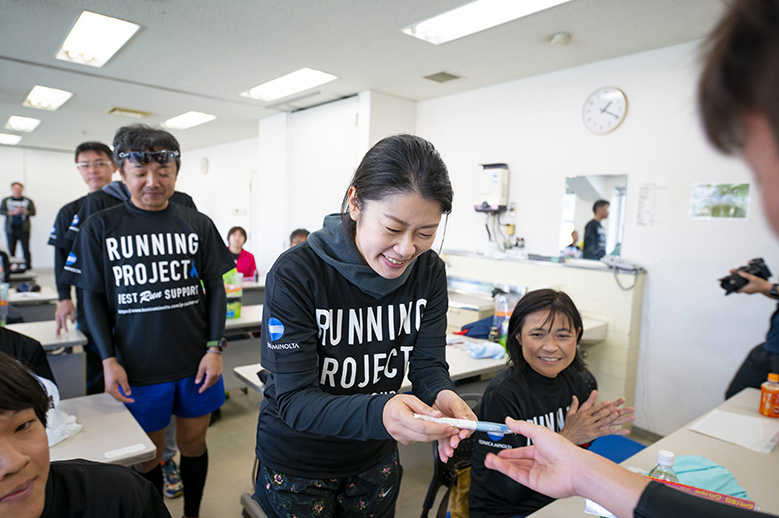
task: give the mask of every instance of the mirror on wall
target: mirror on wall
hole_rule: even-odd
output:
[[[623,237],[627,180],[627,175],[586,175],[566,178],[566,182],[560,230],[560,249],[562,254],[571,257],[599,260],[601,255],[619,255]],[[601,199],[609,202],[605,209],[601,206],[595,214],[592,207]],[[586,233],[591,235],[593,240],[588,240],[588,250],[584,249]],[[572,235],[573,230],[578,233],[575,244]],[[605,251],[602,247],[605,238]]]

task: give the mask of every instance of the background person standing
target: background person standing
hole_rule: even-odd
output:
[[[609,203],[605,200],[599,200],[594,203],[593,208],[594,218],[585,226],[585,233],[583,249],[583,258],[598,260],[606,255],[606,232],[601,223],[602,220],[608,218],[609,214]]]
[[[67,331],[67,319],[74,323],[78,316],[78,328],[87,336],[88,344],[86,348],[87,394],[103,392],[103,381],[102,360],[98,349],[88,330],[84,313],[81,290],[77,288],[76,293],[79,309],[78,314],[71,298],[71,285],[61,279],[64,266],[72,244],[66,241],[65,236],[73,217],[77,214],[87,195],[85,195],[61,207],[57,215],[49,237],[48,244],[54,246],[54,273],[58,295],[58,301],[55,317],[57,335],[62,330]],[[75,149],[75,158],[76,166],[90,192],[94,192],[111,182],[112,176],[117,170],[111,149],[101,142],[92,141],[82,143]]]
[[[25,262],[25,269],[31,268],[31,257],[29,247],[30,224],[29,217],[36,214],[35,206],[32,200],[23,196],[23,185],[19,182],[14,182],[11,184],[12,196],[4,198],[0,204],[0,214],[6,215],[6,228],[8,247],[8,251],[11,256],[15,256],[16,245],[18,241],[21,241]]]

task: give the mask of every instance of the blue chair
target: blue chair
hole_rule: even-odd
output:
[[[620,463],[637,453],[645,448],[645,446],[633,440],[623,436],[615,435],[607,435],[595,439],[590,446],[589,451],[596,453],[616,463]]]

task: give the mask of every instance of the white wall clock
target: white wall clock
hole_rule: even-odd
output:
[[[585,102],[582,113],[583,121],[586,127],[596,134],[603,134],[608,133],[616,129],[622,122],[625,118],[627,111],[627,99],[625,94],[620,89],[613,87],[605,87],[597,90],[590,95]]]

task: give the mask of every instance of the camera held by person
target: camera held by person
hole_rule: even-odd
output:
[[[748,284],[749,280],[741,276],[738,272],[745,272],[749,274],[754,275],[766,280],[770,279],[771,273],[762,258],[756,258],[749,261],[747,266],[742,266],[731,272],[730,275],[719,279],[721,287],[726,291],[726,296],[739,290]]]

